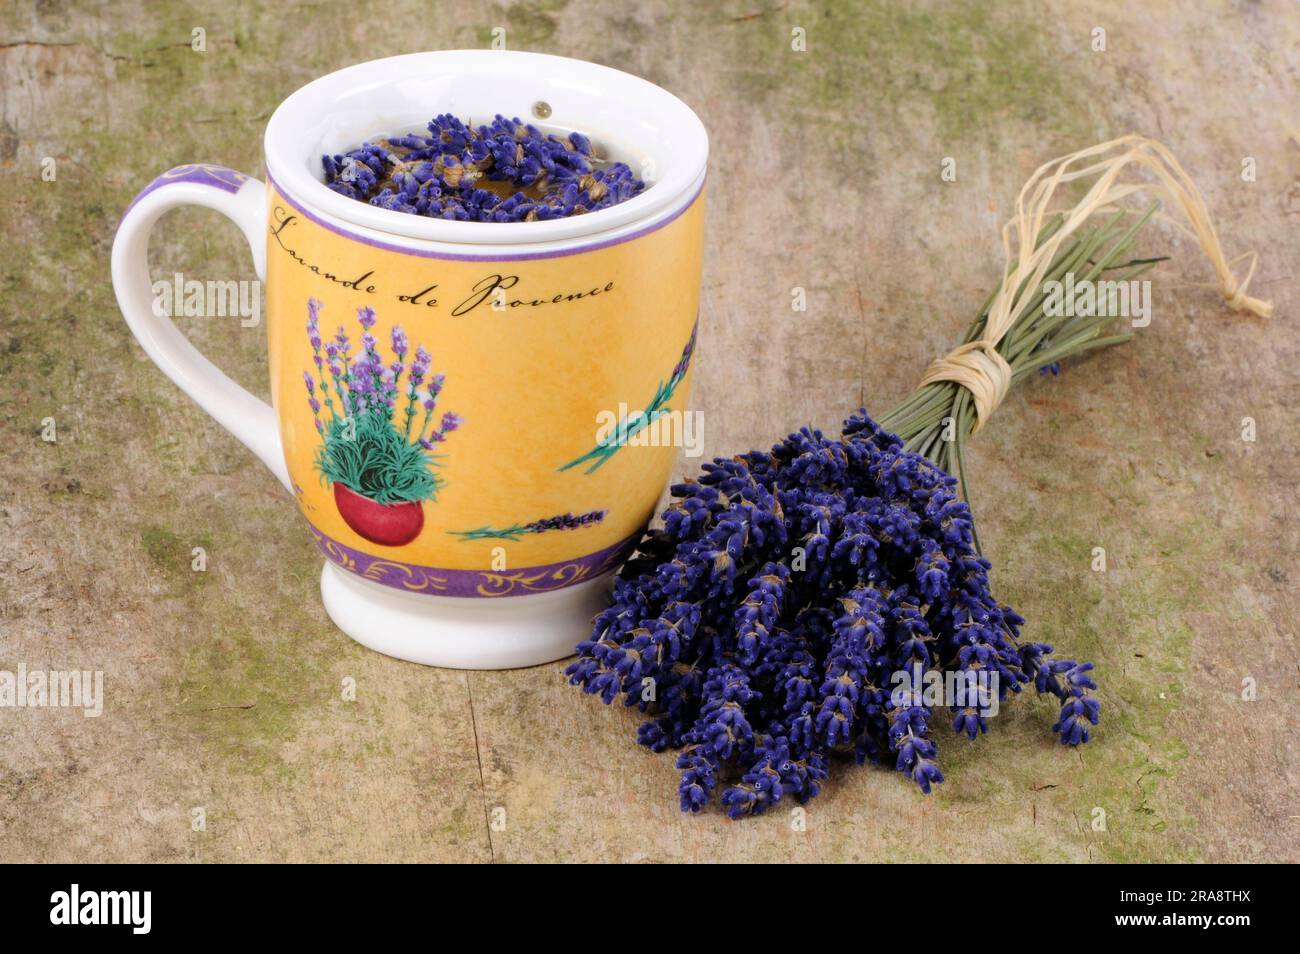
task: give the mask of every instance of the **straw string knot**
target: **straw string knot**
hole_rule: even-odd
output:
[[[1254,271],[1254,264],[1252,260],[1251,268],[1244,279],[1238,280],[1235,275],[1229,272],[1224,275],[1221,285],[1222,294],[1225,302],[1231,308],[1238,311],[1249,311],[1261,317],[1268,318],[1272,313],[1272,303],[1258,299],[1247,294],[1247,287]]]
[[[972,429],[972,434],[980,429],[1000,404],[1010,389],[1013,378],[1013,370],[994,345],[983,338],[959,346],[930,364],[921,382],[921,386],[944,381],[952,381],[969,390],[975,406],[976,420]]]

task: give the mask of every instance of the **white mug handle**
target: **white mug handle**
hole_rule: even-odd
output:
[[[207,164],[180,166],[161,175],[137,196],[119,224],[112,249],[112,280],[119,306],[129,326],[151,360],[184,392],[255,454],[291,492],[292,487],[284,457],[275,411],[228,377],[197,350],[169,319],[155,313],[147,256],[149,236],[154,225],[165,211],[181,205],[199,205],[221,212],[239,226],[250,244],[257,278],[265,279],[266,249],[266,186],[260,181],[225,167]]]

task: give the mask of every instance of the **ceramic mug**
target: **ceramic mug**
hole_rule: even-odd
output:
[[[651,515],[679,451],[669,440],[645,440],[644,424],[686,409],[700,288],[707,134],[693,111],[650,82],[598,65],[554,56],[502,51],[450,51],[407,55],[362,64],[322,77],[292,94],[273,114],[265,135],[266,183],[216,165],[187,165],[164,173],[137,196],[117,229],[111,271],[120,309],[147,354],[175,383],[260,458],[295,497],[325,558],[320,590],[328,613],[344,632],[379,652],[429,665],[504,669],[568,656],[605,600],[610,575],[631,550]],[[369,138],[415,129],[442,112],[483,123],[499,112],[554,131],[579,129],[648,182],[643,193],[617,206],[567,219],[503,224],[437,220],[385,210],[336,194],[324,185],[320,156],[347,151]],[[272,406],[253,396],[208,362],[154,306],[146,254],[151,226],[170,208],[191,204],[217,209],[243,229],[264,291]]]

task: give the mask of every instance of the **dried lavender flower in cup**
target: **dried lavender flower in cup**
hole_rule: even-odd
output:
[[[565,138],[498,114],[490,124],[474,127],[450,114],[440,114],[427,124],[428,135],[413,133],[369,141],[346,154],[321,156],[326,185],[337,193],[382,208],[405,213],[452,220],[483,222],[520,222],[556,219],[597,211],[626,201],[644,191],[645,185],[624,162],[608,162],[597,155],[589,138],[574,130]]]

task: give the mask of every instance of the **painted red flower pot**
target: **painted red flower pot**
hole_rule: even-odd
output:
[[[384,505],[357,493],[342,483],[335,482],[333,486],[336,504],[340,514],[351,529],[368,541],[385,546],[401,546],[411,542],[420,534],[425,521],[421,501],[407,502]]]

